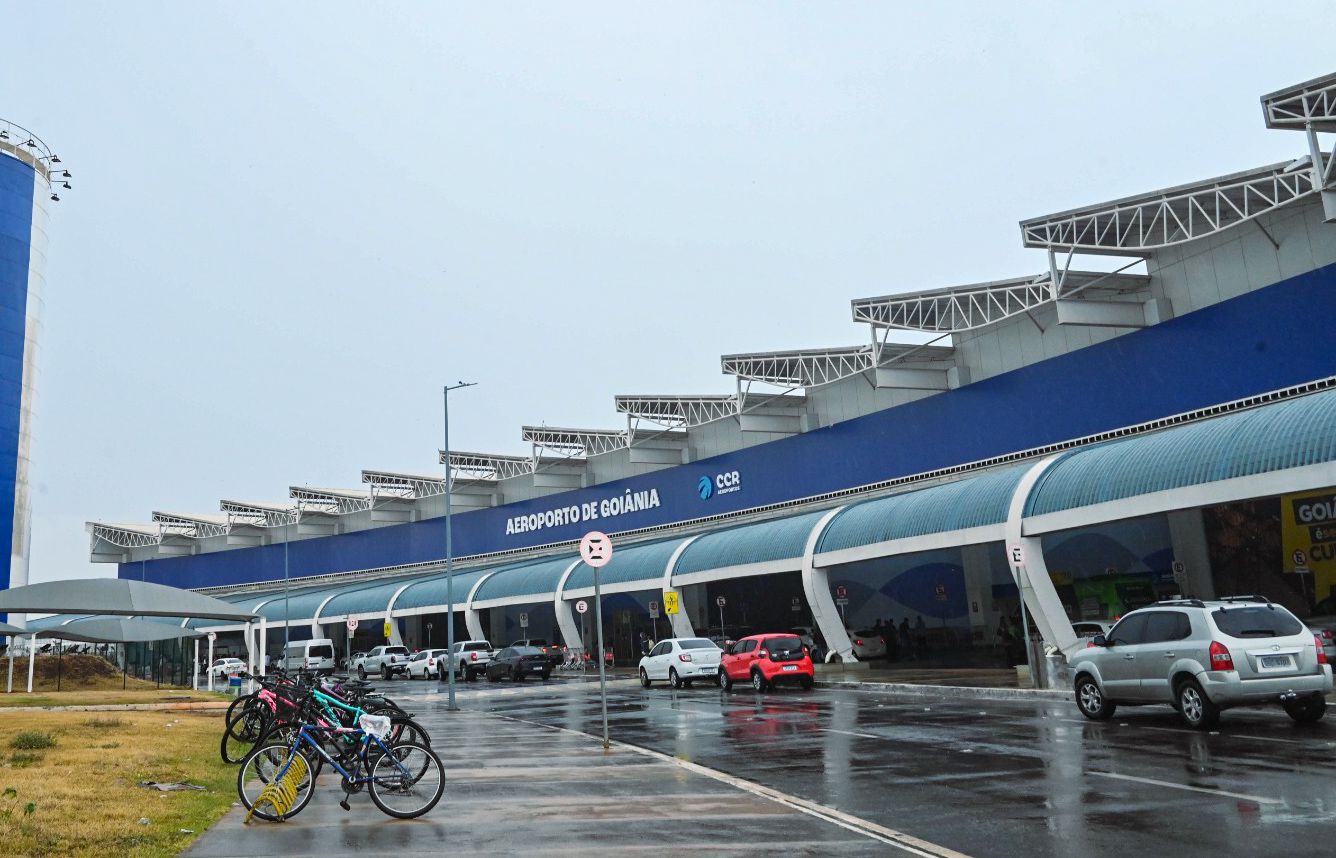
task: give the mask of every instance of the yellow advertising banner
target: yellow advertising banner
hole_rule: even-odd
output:
[[[1289,573],[1312,574],[1316,597],[1319,601],[1331,595],[1336,584],[1336,488],[1315,492],[1283,496],[1281,506],[1283,558],[1284,570]]]

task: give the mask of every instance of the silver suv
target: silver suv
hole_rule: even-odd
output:
[[[1112,716],[1117,705],[1171,704],[1191,727],[1204,729],[1216,724],[1221,710],[1237,706],[1279,703],[1296,722],[1311,722],[1322,718],[1326,708],[1325,695],[1333,690],[1332,670],[1315,635],[1286,609],[1261,597],[1249,596],[1202,602],[1194,599],[1165,601],[1128,613],[1104,636],[1097,636],[1070,661],[1078,707],[1085,717],[1100,721]]]

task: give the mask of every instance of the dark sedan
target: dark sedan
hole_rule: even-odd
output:
[[[552,665],[548,654],[534,646],[511,646],[504,649],[493,658],[486,668],[486,673],[488,681],[496,681],[502,678],[508,678],[517,682],[522,681],[527,677],[539,677],[545,681],[549,679],[552,671]]]

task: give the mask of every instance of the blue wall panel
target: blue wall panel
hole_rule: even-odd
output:
[[[22,371],[24,354],[35,172],[28,165],[8,156],[0,156],[0,589],[9,587],[10,563],[14,535],[13,531],[22,389]]]
[[[1336,374],[1336,351],[1310,320],[1336,317],[1336,266],[1329,266],[1152,327],[960,388],[811,432],[639,477],[455,516],[454,544],[457,557],[576,539],[591,528],[610,533],[756,507],[964,463],[1129,425]],[[443,520],[438,519],[292,543],[290,563],[293,577],[441,559],[444,545]],[[192,588],[282,578],[282,546],[267,546],[122,565],[121,574]],[[651,508],[507,534],[508,518],[601,502],[653,489],[659,504]],[[697,485],[702,479],[737,472],[739,490],[702,497]]]

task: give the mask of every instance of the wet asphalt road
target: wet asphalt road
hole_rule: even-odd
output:
[[[609,713],[612,738],[693,762],[973,856],[1207,856],[1293,853],[1323,855],[1336,853],[1336,722],[1297,727],[1278,709],[1228,711],[1219,730],[1208,734],[1185,729],[1169,707],[1124,708],[1108,723],[1083,720],[1071,703],[901,698],[868,688],[722,692],[709,686],[675,691],[657,686],[647,691],[623,680],[609,691]],[[600,730],[597,685],[553,684],[501,690],[488,684],[461,687],[460,706],[596,735]],[[445,695],[432,684],[394,683],[393,693],[428,711],[444,707]]]

